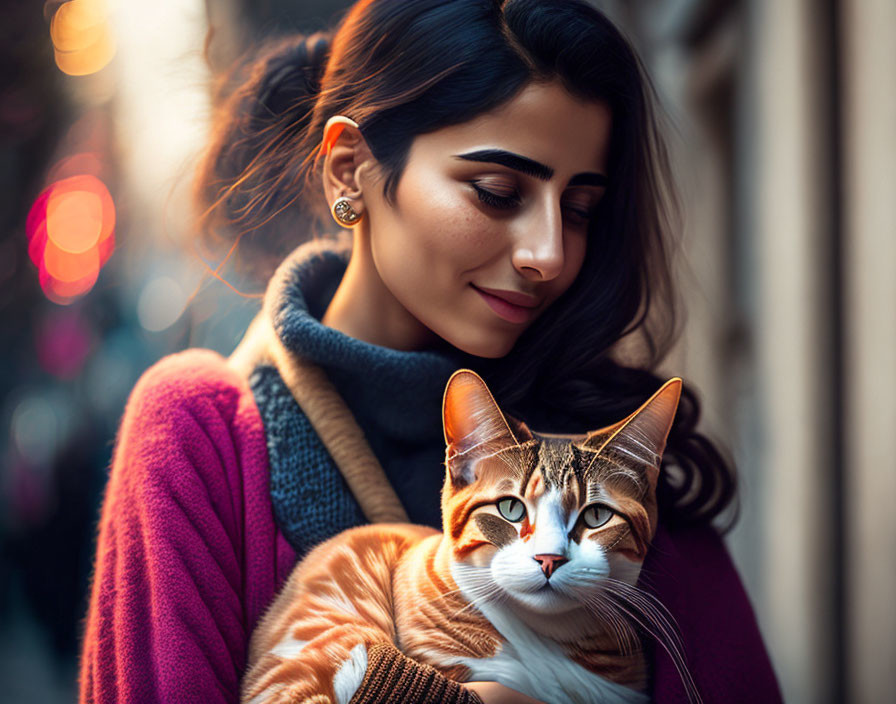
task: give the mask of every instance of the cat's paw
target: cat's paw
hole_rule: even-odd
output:
[[[368,663],[367,646],[363,643],[359,643],[352,648],[347,659],[342,663],[334,676],[333,683],[337,704],[348,704],[359,688],[366,674]]]

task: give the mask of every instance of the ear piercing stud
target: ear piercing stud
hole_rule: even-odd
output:
[[[345,196],[341,196],[333,203],[332,210],[333,216],[338,223],[346,227],[352,227],[362,219],[363,215],[355,211],[351,204],[351,199]]]

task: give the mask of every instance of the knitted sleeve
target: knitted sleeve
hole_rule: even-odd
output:
[[[372,646],[368,654],[368,666],[366,674],[350,704],[387,704],[391,702],[414,702],[418,704],[482,704],[482,700],[476,694],[444,676],[430,666],[418,663],[402,654],[395,647],[385,644]]]
[[[248,388],[215,352],[191,350],[165,358],[145,373],[129,398],[117,437],[110,474],[103,499],[88,611],[79,664],[79,702],[236,702],[247,655],[249,632],[294,559],[275,530],[266,496],[266,452],[260,418]]]

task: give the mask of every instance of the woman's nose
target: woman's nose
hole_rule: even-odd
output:
[[[512,258],[514,266],[523,276],[533,281],[546,281],[554,279],[561,273],[564,263],[562,214],[559,203],[545,200],[524,224],[514,243]]]

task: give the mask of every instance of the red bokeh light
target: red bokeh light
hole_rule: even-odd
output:
[[[96,282],[100,269],[110,257],[114,249],[115,206],[112,198],[103,182],[93,174],[77,174],[57,181],[47,188],[35,199],[26,221],[26,232],[29,239],[29,255],[40,273],[40,282],[45,295],[55,303],[66,304],[88,292]]]

